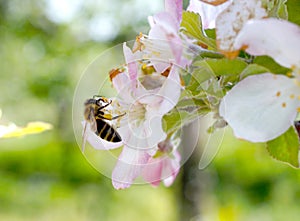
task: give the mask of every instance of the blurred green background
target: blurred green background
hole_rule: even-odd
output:
[[[77,83],[88,64],[102,51],[121,42],[131,40],[140,32],[148,33],[147,16],[163,10],[163,0],[151,0],[146,1],[134,0],[123,1],[119,0],[87,0],[0,0],[0,67],[1,72],[0,85],[1,90],[0,103],[3,114],[0,123],[5,124],[12,121],[19,125],[24,125],[30,121],[41,120],[54,124],[54,130],[43,133],[16,139],[0,139],[0,220],[14,221],[41,220],[115,220],[150,220],[163,221],[190,220],[194,221],[229,220],[297,220],[300,213],[300,172],[295,169],[271,159],[262,145],[255,145],[233,138],[230,131],[226,131],[226,137],[216,158],[205,170],[198,170],[199,154],[195,153],[181,171],[174,185],[169,188],[162,186],[156,188],[146,185],[136,185],[126,190],[118,191],[114,190],[109,179],[100,174],[89,165],[81,153],[74,139],[71,119],[73,94]]]

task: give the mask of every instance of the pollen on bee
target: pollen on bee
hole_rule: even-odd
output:
[[[281,93],[279,90],[276,94],[277,98],[278,97],[282,94]]]
[[[283,109],[284,108],[286,107],[286,103],[284,101],[282,104]]]

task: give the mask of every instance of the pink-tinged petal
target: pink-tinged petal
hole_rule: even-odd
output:
[[[132,88],[137,88],[132,85],[136,84],[136,81],[131,81],[129,77],[127,72],[123,72],[117,75],[112,79],[112,83],[118,94],[117,96],[122,100],[127,102],[128,103],[134,102],[133,95],[134,89]]]
[[[219,50],[226,52],[234,51],[234,42],[239,32],[243,27],[246,22],[251,19],[260,19],[268,15],[265,10],[262,6],[260,0],[240,0],[238,1],[234,1],[222,12],[218,16],[216,20],[216,32]]]
[[[94,133],[91,129],[90,123],[85,122],[87,121],[83,121],[82,124],[84,128],[86,123],[87,123],[86,128],[85,134],[83,136],[94,149],[103,150],[108,150],[118,148],[122,146],[123,145],[122,141],[120,142],[109,142],[103,139],[102,139]]]
[[[170,34],[173,33],[175,34],[176,33],[179,31],[179,27],[178,27],[176,22],[172,16],[168,13],[166,12],[162,12],[153,16],[153,17],[155,24],[161,26],[165,32]],[[157,36],[150,35],[150,32],[149,34],[149,38],[154,38]]]
[[[219,111],[221,116],[225,119],[233,130],[236,137],[248,140],[254,142],[264,142],[276,138],[287,130],[294,122],[300,102],[298,98],[300,91],[294,80],[282,75],[275,75],[267,73],[259,75],[250,76],[241,81],[226,94],[221,102]]]
[[[181,92],[182,87],[180,81],[179,71],[179,67],[173,65],[167,78],[161,88],[157,95],[161,96],[163,98],[156,111],[162,115],[163,115],[170,111],[177,103],[179,99]],[[156,108],[153,105],[152,108]]]
[[[160,184],[162,171],[163,167],[161,160],[162,159],[156,158],[151,158],[147,164],[144,168],[142,174],[143,177],[145,181],[156,187],[157,186]]]
[[[165,8],[166,12],[168,12],[175,20],[177,24],[177,29],[179,29],[180,24],[182,17],[182,13],[183,1],[181,0],[165,0]]]
[[[234,46],[237,50],[243,47],[246,48],[247,52],[253,55],[267,55],[272,57],[276,61],[280,64],[287,67],[291,67],[295,66],[300,67],[300,30],[299,26],[284,20],[280,20],[273,18],[267,18],[269,19],[253,20],[248,22],[243,28],[238,35]]]
[[[112,182],[115,189],[124,189],[130,187],[134,180],[140,175],[143,168],[149,160],[150,156],[147,152],[141,150],[133,149],[129,148],[125,146],[122,152],[119,157],[118,161],[113,171],[112,176]]]
[[[131,50],[126,44],[126,42],[124,42],[123,45],[123,51],[126,63],[128,65],[128,69],[130,80],[136,80],[137,78],[138,67],[137,60],[138,60],[136,56],[135,57]]]
[[[180,163],[181,157],[178,151],[176,149],[173,153],[173,158],[166,158],[163,163],[163,171],[161,179],[162,177],[164,184],[164,185],[168,187],[172,185],[176,178],[179,172],[180,168]]]
[[[148,148],[152,148],[152,149],[160,142],[166,139],[167,135],[163,130],[162,121],[162,115],[157,114],[149,112],[147,112],[146,115],[146,120],[143,125],[144,130],[146,131],[145,136],[146,140],[145,140],[148,145]]]
[[[203,29],[211,29],[215,28],[215,21],[217,17],[224,9],[228,7],[228,5],[233,1],[228,1],[222,5],[216,6],[211,5],[198,0],[190,0],[189,6],[187,7],[187,11],[191,11],[200,14],[202,22]]]
[[[130,116],[122,122],[123,126],[117,129],[122,137],[122,140],[124,144],[130,147],[135,148],[146,150],[150,151],[157,147],[157,143],[158,143],[166,138],[166,134],[162,128],[162,116],[154,113],[146,113],[145,119],[141,120],[139,119],[135,119]]]

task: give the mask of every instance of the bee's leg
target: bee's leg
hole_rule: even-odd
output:
[[[114,117],[110,114],[105,114],[101,115],[102,120],[103,119],[110,120],[114,120],[119,118],[125,115],[127,113],[122,114],[117,116],[115,116]]]
[[[114,120],[124,116],[126,113],[123,113],[123,114],[113,117],[112,116],[112,120]]]

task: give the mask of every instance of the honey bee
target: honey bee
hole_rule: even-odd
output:
[[[125,113],[120,115],[114,116],[111,115],[105,108],[109,106],[112,102],[112,101],[102,96],[95,95],[84,103],[85,107],[84,113],[84,117],[86,121],[83,133],[82,151],[83,153],[87,137],[86,130],[89,122],[92,131],[98,136],[103,139],[110,142],[120,142],[121,138],[117,131],[108,123],[104,120],[114,120],[121,117],[125,115]]]

